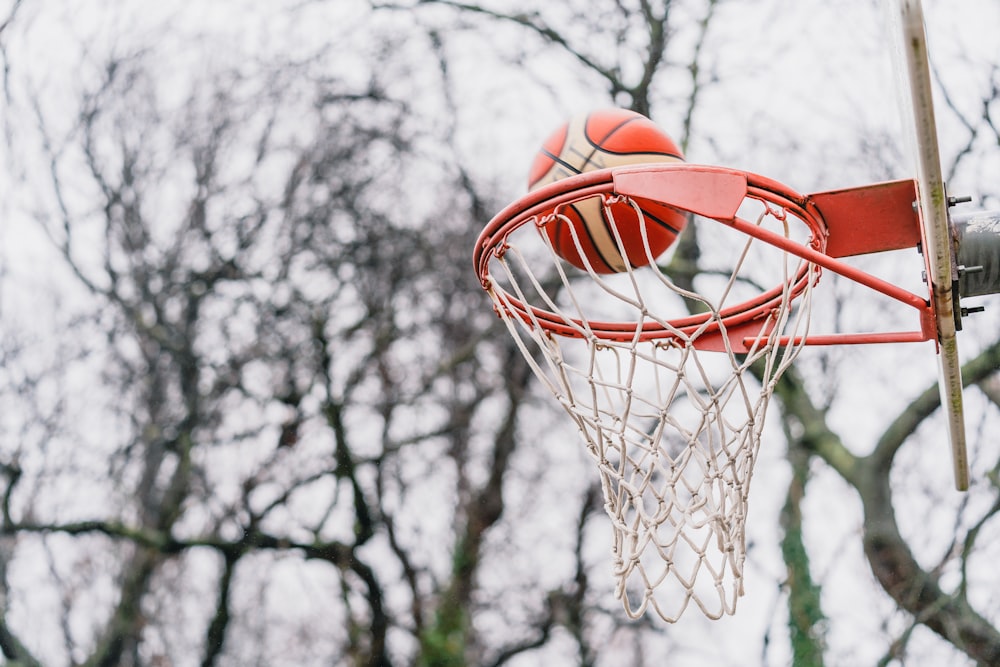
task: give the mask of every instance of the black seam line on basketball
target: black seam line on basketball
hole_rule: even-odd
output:
[[[544,149],[543,148],[542,154],[550,158],[557,164],[562,166],[573,173],[579,174],[583,172],[577,169],[573,166],[559,157]],[[543,175],[543,176],[551,170],[551,167]]]
[[[627,124],[641,119],[641,116],[634,116],[626,119],[610,129],[607,133],[596,142],[592,141],[587,130],[590,118],[593,114],[588,114],[587,118],[584,124],[583,132],[584,138],[596,148],[601,148],[601,144],[612,136]]]
[[[584,138],[593,148],[592,152],[585,158],[585,164],[589,163],[592,156],[599,150],[604,153],[611,155],[629,155],[642,154],[676,158],[681,161],[685,160],[684,156],[678,153],[654,151],[641,151],[637,152],[629,151],[618,151],[610,150],[602,144],[626,125],[633,122],[644,120],[644,117],[633,117],[625,120],[620,123],[607,132],[598,142],[593,141],[587,131],[587,123],[589,123],[590,115],[588,116],[583,129]]]
[[[574,203],[569,206],[573,209],[581,223],[578,227],[583,229],[590,243],[590,247],[594,250],[598,258],[604,265],[604,269],[614,272],[617,272],[614,266],[607,259],[601,251],[600,246],[591,231],[582,212],[577,208]],[[601,218],[604,225],[614,242],[614,236],[612,231],[608,226],[607,218],[602,213]],[[586,253],[581,254],[581,263],[586,267]],[[627,258],[622,257],[623,262],[628,262]],[[582,243],[581,244],[581,249],[585,249]],[[577,248],[574,244],[573,249]]]
[[[681,230],[676,228],[666,221],[649,212],[647,209],[640,206],[644,218],[651,221],[669,231],[673,233],[676,236],[681,234]]]
[[[623,127],[630,123],[642,119],[637,116],[626,119],[610,129],[606,134],[597,141],[592,140],[588,130],[590,119],[594,114],[588,114],[583,124],[582,133],[585,141],[591,145],[592,149],[589,154],[584,157],[583,167],[591,163],[591,160],[598,151],[600,151],[611,154],[616,154],[611,151],[607,151],[602,147],[602,143],[606,141]]]
[[[581,168],[575,172],[582,173],[588,169],[586,168],[590,165],[600,168],[601,165],[592,162],[592,159],[597,152],[596,148],[587,153],[577,150],[575,147],[571,146],[567,149],[581,159]]]
[[[638,155],[646,155],[668,157],[674,158],[680,161],[685,161],[685,158],[681,155],[675,153],[654,151],[621,151],[621,152],[609,150],[606,148],[602,147],[601,151],[609,155],[627,155],[631,156]],[[634,163],[638,165],[639,163]]]

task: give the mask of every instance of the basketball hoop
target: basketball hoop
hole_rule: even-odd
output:
[[[651,609],[667,622],[675,622],[692,603],[711,619],[733,613],[743,589],[749,485],[765,428],[766,410],[777,380],[805,345],[927,341],[936,337],[935,314],[928,300],[845,264],[837,257],[917,245],[921,234],[914,210],[915,182],[901,181],[804,197],[770,179],[736,170],[680,163],[621,167],[585,173],[549,184],[515,201],[488,223],[478,240],[473,259],[480,280],[528,363],[575,422],[599,471],[607,512],[612,522],[616,593],[633,619]],[[823,269],[829,269],[915,309],[918,327],[912,331],[817,334],[810,332],[812,294]],[[636,239],[624,240],[613,212],[626,210],[637,217],[646,257],[616,274],[598,273],[586,258],[579,228],[565,223],[568,207],[598,198],[621,257],[636,257]],[[698,234],[700,274],[690,270],[680,249],[657,258],[649,245],[643,213],[651,201],[689,215],[689,233]],[[583,265],[582,271],[561,259],[544,227],[564,223]],[[868,215],[879,218],[873,234],[849,234],[848,227],[865,223]]]
[[[484,286],[533,369],[575,420],[600,471],[606,509],[615,527],[613,552],[618,594],[632,618],[652,607],[665,620],[675,621],[692,601],[711,619],[733,613],[742,588],[747,495],[773,384],[799,351],[808,329],[811,288],[819,276],[819,267],[772,244],[796,243],[822,251],[826,232],[818,215],[796,203],[800,199],[774,183],[730,170],[680,165],[595,172],[557,182],[519,201],[495,218],[480,237],[475,260]],[[714,245],[719,254],[735,258],[727,275],[719,274],[698,290],[679,284],[649,256],[649,266],[606,277],[589,270],[589,280],[562,264],[545,235],[532,230],[560,218],[562,208],[585,198],[601,197],[606,204],[624,197],[641,216],[637,200],[653,180],[661,202],[739,230]],[[737,217],[738,211],[754,208],[753,222]],[[765,287],[759,275],[773,272],[778,279]]]

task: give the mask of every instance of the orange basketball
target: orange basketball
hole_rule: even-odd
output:
[[[589,171],[625,165],[684,161],[683,155],[677,144],[644,115],[624,109],[610,109],[577,116],[561,127],[546,140],[531,166],[528,189],[533,190],[557,180]],[[611,204],[612,218],[623,243],[619,246],[610,220],[605,214],[601,197],[592,197],[573,204],[561,211],[566,217],[550,221],[542,228],[559,255],[581,270],[587,267],[577,247],[577,241],[591,267],[598,273],[618,272],[648,264],[650,260],[644,245],[640,224],[644,223],[652,257],[657,257],[669,248],[686,225],[686,215],[676,209],[648,200],[641,201],[643,223],[628,202]]]

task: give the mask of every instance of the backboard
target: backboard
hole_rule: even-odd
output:
[[[922,228],[922,248],[925,258],[932,305],[936,313],[941,402],[948,420],[956,486],[960,491],[968,488],[969,478],[963,410],[962,381],[956,338],[958,305],[954,294],[959,276],[948,210],[949,205],[942,173],[936,126],[924,15],[920,0],[884,0],[894,44],[893,52],[904,140],[918,188],[917,208]]]

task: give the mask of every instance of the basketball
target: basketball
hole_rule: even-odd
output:
[[[611,204],[611,216],[606,215],[602,199],[596,196],[572,204],[559,211],[565,216],[547,221],[541,228],[558,255],[578,268],[586,270],[588,262],[596,273],[615,273],[645,265],[668,249],[686,225],[686,214],[665,205],[647,200],[639,201],[642,219],[628,201]],[[643,115],[626,109],[609,109],[578,116],[563,125],[546,140],[531,166],[529,174],[529,190],[533,190],[563,178],[590,171],[626,165],[680,162],[684,160],[681,150],[674,141]],[[642,225],[648,238],[649,254],[644,245]],[[615,227],[622,244],[616,240]]]

